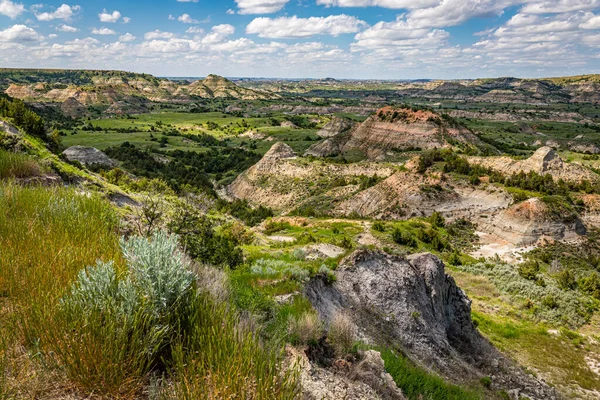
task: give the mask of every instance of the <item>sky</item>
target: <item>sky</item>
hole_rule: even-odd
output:
[[[454,79],[508,76],[525,77],[565,76],[600,72],[600,0],[218,0],[131,0],[125,1],[99,0],[48,1],[0,0],[0,67],[118,69],[164,76],[200,77],[212,73],[232,77],[375,79]]]

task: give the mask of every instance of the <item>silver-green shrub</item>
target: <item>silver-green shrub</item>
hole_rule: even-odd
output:
[[[144,353],[150,366],[157,362],[160,351],[168,344],[172,337],[181,334],[186,325],[186,312],[193,299],[195,275],[188,269],[188,264],[178,247],[177,236],[158,231],[148,238],[138,236],[121,240],[121,245],[127,269],[120,275],[112,262],[97,262],[96,266],[87,268],[79,273],[78,278],[61,302],[62,311],[74,330],[89,334],[91,330],[111,328],[110,340],[122,342],[124,346],[134,346],[129,350]],[[132,337],[138,338],[135,342],[127,339]],[[126,348],[122,354],[129,353]]]
[[[553,323],[564,324],[575,327],[587,323],[591,317],[590,306],[592,302],[590,298],[575,291],[565,291],[561,289],[555,279],[544,276],[545,285],[541,286],[534,281],[525,278],[519,274],[518,267],[504,262],[497,261],[458,266],[454,268],[476,275],[482,275],[488,277],[498,289],[507,294],[517,303],[526,304],[531,302],[534,306],[532,311],[537,318]],[[548,300],[549,296],[554,300],[553,307],[548,307]]]
[[[285,277],[294,279],[301,282],[309,278],[310,276],[310,272],[302,267],[295,264],[280,260],[268,259],[259,259],[254,262],[250,269],[252,274],[267,277]]]

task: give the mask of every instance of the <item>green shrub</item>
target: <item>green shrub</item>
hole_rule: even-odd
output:
[[[120,242],[128,266],[121,277],[111,262],[98,262],[96,266],[81,271],[76,282],[61,302],[59,314],[65,321],[65,334],[74,339],[58,342],[64,345],[56,347],[56,352],[71,378],[89,390],[117,394],[137,389],[133,383],[139,384],[152,368],[170,363],[165,357],[170,355],[169,347],[180,336],[189,329],[188,313],[194,294],[194,274],[188,270],[183,254],[177,250],[177,238],[158,231],[149,239],[137,236]]]
[[[481,385],[488,389],[490,388],[492,383],[492,379],[488,376],[485,376],[480,379],[480,383],[483,384]]]
[[[434,212],[429,218],[430,223],[435,227],[444,227],[445,225],[445,220],[443,216],[439,213],[438,212]]]
[[[396,227],[392,232],[391,236],[393,241],[398,244],[407,246],[412,247],[417,247],[417,241],[413,235],[409,232],[401,230],[401,229]]]
[[[600,277],[597,272],[593,272],[586,277],[579,279],[578,285],[582,291],[589,294],[597,299],[600,299]]]
[[[378,232],[384,232],[385,230],[385,226],[382,222],[378,221],[376,221],[373,225],[373,229]]]
[[[537,280],[537,276],[540,270],[539,263],[535,261],[527,261],[519,265],[518,269],[519,275],[526,279],[530,280],[535,281]]]
[[[570,270],[567,269],[562,271],[557,275],[557,281],[560,287],[564,290],[575,290],[577,287],[577,283],[573,274]]]

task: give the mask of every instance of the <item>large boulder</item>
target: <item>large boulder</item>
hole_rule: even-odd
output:
[[[115,166],[115,162],[108,157],[105,153],[93,147],[76,146],[72,146],[63,151],[63,155],[70,161],[77,161],[86,166],[94,166],[106,168],[111,168]]]
[[[403,258],[376,251],[363,249],[356,251],[344,259],[336,271],[336,283],[330,284],[319,278],[312,279],[306,287],[305,293],[327,326],[339,312],[348,315],[356,326],[360,338],[367,343],[399,348],[414,361],[426,368],[434,370],[449,379],[461,383],[473,382],[484,376],[493,376],[493,389],[511,390],[516,389],[531,399],[556,399],[554,390],[526,374],[499,353],[477,330],[471,319],[470,301],[451,276],[445,273],[444,264],[437,256],[426,253]]]

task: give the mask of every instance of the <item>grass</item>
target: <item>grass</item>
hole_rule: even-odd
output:
[[[23,365],[15,365],[14,359],[27,357],[24,352],[41,355],[52,344],[56,344],[61,340],[53,318],[58,300],[65,292],[83,266],[93,264],[96,259],[115,260],[120,264],[120,252],[116,232],[116,219],[109,205],[96,196],[82,196],[71,189],[59,188],[24,188],[10,183],[0,187],[0,292],[3,296],[0,300],[4,323],[0,327],[0,336],[9,339],[5,346],[10,352],[5,375],[7,391],[17,391],[27,397],[26,392],[36,385],[36,375],[44,375],[43,371],[37,369],[41,363],[27,363],[35,371],[22,372]],[[47,359],[45,363],[51,364],[53,360]]]
[[[0,187],[0,319],[0,397],[30,398],[45,395],[58,398],[66,391],[75,391],[85,396],[98,393],[116,398],[137,398],[148,385],[150,374],[160,364],[172,385],[175,398],[238,398],[243,393],[246,398],[283,399],[293,398],[299,390],[294,370],[283,371],[280,343],[262,344],[253,324],[239,318],[235,310],[204,293],[196,295],[183,311],[184,321],[167,330],[170,323],[156,321],[143,307],[134,307],[125,319],[113,319],[111,310],[129,309],[120,299],[133,300],[128,290],[119,295],[110,288],[125,288],[127,272],[117,233],[117,220],[110,205],[97,196],[86,196],[65,188],[25,188],[9,183]],[[103,280],[92,280],[92,286],[106,305],[87,296],[81,297],[85,309],[67,307],[63,299],[77,287],[72,285],[85,266],[94,264],[96,259],[115,262],[115,278],[108,279],[108,287],[99,283]],[[177,332],[182,326],[188,326],[186,335]],[[172,281],[157,280],[157,288]],[[153,300],[149,291],[141,303]],[[148,261],[136,252],[135,260]],[[160,362],[154,357],[149,354],[160,354]],[[169,254],[159,255],[171,259]]]
[[[0,179],[17,178],[26,178],[40,175],[41,169],[37,162],[30,157],[21,153],[14,153],[0,150]]]
[[[402,355],[396,353],[389,349],[378,349],[384,361],[386,370],[393,378],[398,387],[402,390],[403,394],[410,400],[480,400],[485,398],[479,392],[448,383],[443,379],[424,370],[414,365],[409,359]]]

